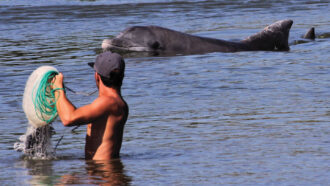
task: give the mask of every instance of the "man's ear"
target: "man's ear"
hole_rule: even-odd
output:
[[[94,75],[97,87],[99,87],[100,79],[100,77],[96,71]]]
[[[94,75],[96,81],[99,80],[99,74],[98,76],[97,72],[95,72]]]

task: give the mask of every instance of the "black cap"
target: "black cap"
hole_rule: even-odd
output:
[[[95,63],[88,63],[88,65],[95,69],[96,72],[101,76],[106,78],[110,78],[110,72],[116,69],[123,71],[125,67],[125,63],[123,57],[116,53],[112,53],[108,51],[103,53],[102,53],[97,56],[96,61]]]

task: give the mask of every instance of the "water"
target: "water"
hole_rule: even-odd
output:
[[[53,123],[56,133],[52,139],[54,144],[65,134],[56,151],[57,158],[53,160],[25,160],[21,153],[14,151],[13,146],[27,129],[27,122],[21,104],[25,83],[31,72],[41,65],[52,65],[65,74],[65,84],[76,91],[91,92],[96,89],[91,68],[86,64],[95,60],[103,39],[113,37],[128,26],[137,25],[157,25],[197,35],[229,40],[245,38],[275,21],[288,18],[294,21],[290,34],[290,43],[295,43],[309,28],[315,26],[317,35],[328,34],[330,29],[329,1],[296,0],[284,1],[250,1],[246,0],[230,1],[153,1],[145,0],[108,2],[104,1],[33,1],[0,1],[0,99],[1,108],[0,113],[0,185],[34,185],[70,183],[90,185],[106,183],[112,184],[151,185],[228,185],[232,184],[249,185],[327,185],[330,181],[330,130],[328,126],[330,117],[330,62],[329,37],[318,38],[314,41],[291,46],[290,52],[262,52],[215,53],[183,56],[126,58],[126,75],[122,89],[123,95],[130,107],[130,114],[126,125],[120,159],[108,162],[92,162],[84,160],[85,125],[72,132],[70,128],[64,128],[58,120]],[[97,96],[76,95],[68,92],[68,96],[77,107],[87,104]]]

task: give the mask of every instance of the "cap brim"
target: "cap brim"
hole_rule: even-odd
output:
[[[94,68],[94,64],[96,63],[93,62],[88,63],[89,66],[93,68]]]

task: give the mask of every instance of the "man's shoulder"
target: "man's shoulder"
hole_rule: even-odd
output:
[[[119,101],[115,98],[117,97],[107,96],[101,96],[97,97],[94,101],[94,103],[98,104],[107,105],[111,105],[109,106],[113,105],[118,104],[117,102]]]
[[[122,108],[127,107],[128,107],[126,103],[121,97],[122,96],[100,96],[93,102],[98,105],[103,106],[113,111],[115,111]]]

